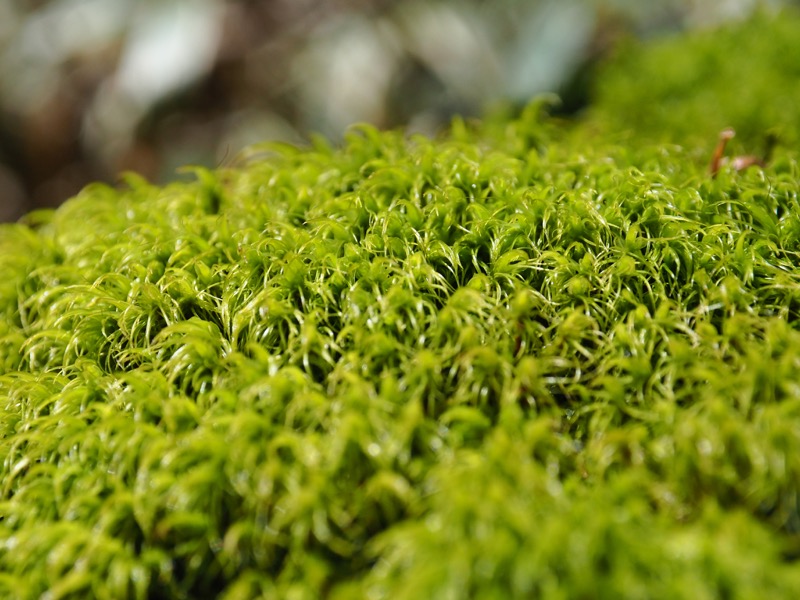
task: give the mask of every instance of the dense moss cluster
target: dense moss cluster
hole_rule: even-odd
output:
[[[319,140],[309,149],[273,145],[259,148],[234,168],[194,171],[194,181],[157,187],[130,175],[122,189],[93,185],[61,208],[0,229],[0,596],[59,598],[487,598],[532,597],[789,598],[800,586],[800,270],[800,206],[796,152],[784,147],[766,170],[722,171],[712,180],[703,159],[712,147],[603,143],[596,136],[605,116],[571,130],[555,123],[534,102],[515,120],[472,125],[459,120],[437,140],[359,127],[336,149]]]

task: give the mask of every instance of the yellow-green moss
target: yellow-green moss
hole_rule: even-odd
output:
[[[92,185],[61,208],[0,229],[0,596],[26,598],[320,598],[792,598],[800,586],[800,331],[800,210],[796,151],[785,145],[766,169],[707,174],[706,124],[649,120],[623,144],[597,133],[634,99],[670,95],[643,87],[601,97],[592,120],[566,130],[532,104],[518,119],[481,125],[455,121],[451,132],[436,140],[356,127],[336,149],[319,140],[309,149],[266,145],[233,169],[195,170],[195,181],[155,187],[132,175],[120,189]],[[658,47],[607,72],[609,90],[664,59]],[[683,96],[685,118],[699,120],[704,86],[719,90],[713,69]],[[726,32],[674,47],[704,56],[708,47],[738,50]],[[741,130],[798,122],[793,106],[778,124],[742,110]],[[753,24],[768,40],[782,41],[787,20]],[[686,132],[685,144],[653,145],[653,134],[679,141]]]

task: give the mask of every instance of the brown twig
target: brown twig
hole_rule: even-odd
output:
[[[713,152],[710,167],[711,176],[715,177],[722,166],[726,164],[730,164],[734,170],[738,172],[753,166],[765,167],[768,162],[777,139],[774,134],[767,134],[764,156],[760,157],[753,155],[744,155],[736,156],[730,159],[723,156],[728,141],[735,136],[735,131],[731,128],[726,128],[720,132],[718,143]]]

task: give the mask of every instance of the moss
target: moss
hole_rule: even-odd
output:
[[[639,130],[623,145],[598,133],[617,117],[602,94],[595,115],[575,128],[552,121],[539,101],[514,120],[454,121],[451,131],[435,140],[357,126],[336,149],[319,139],[309,148],[262,145],[234,169],[194,170],[195,180],[158,187],[131,175],[120,189],[92,185],[61,208],[0,229],[0,591],[10,597],[219,598],[620,597],[716,598],[789,597],[799,588],[800,374],[800,275],[796,267],[800,238],[796,153],[785,146],[767,168],[708,175],[704,159],[713,143],[656,144]],[[609,68],[609,82],[633,76],[628,58]],[[779,33],[786,22],[761,19],[753,27]],[[657,46],[639,59],[645,65],[663,51]],[[686,115],[693,111],[701,91],[685,100]]]
[[[714,30],[705,30],[652,42],[643,47],[641,42],[629,42],[621,46],[614,58],[597,77],[595,109],[611,131],[635,132],[636,136],[646,140],[696,144],[713,137],[723,128],[730,126],[737,130],[739,140],[749,152],[761,151],[765,134],[770,131],[780,135],[787,145],[796,145],[799,122],[795,99],[800,93],[800,66],[795,58],[800,52],[800,40],[796,34],[800,23],[800,12],[787,10],[777,15],[764,11],[747,20],[734,22]]]

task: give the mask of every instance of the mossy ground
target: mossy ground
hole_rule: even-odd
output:
[[[57,598],[576,598],[791,598],[800,586],[800,211],[797,154],[786,142],[767,168],[707,175],[707,162],[719,123],[684,124],[691,143],[681,144],[670,118],[632,114],[640,89],[628,86],[663,54],[691,65],[737,48],[707,41],[736,39],[755,26],[785,46],[786,22],[798,19],[787,15],[735,27],[617,61],[590,117],[578,126],[554,123],[535,102],[514,120],[455,121],[449,133],[436,140],[356,127],[336,149],[319,140],[310,149],[266,146],[234,168],[195,171],[195,181],[155,187],[131,175],[121,189],[93,185],[59,209],[0,229],[0,596]],[[737,119],[741,96],[708,112],[743,130],[797,124],[796,107],[763,123]],[[691,116],[705,103],[703,87],[675,104]],[[639,124],[632,134],[621,134],[620,110]],[[708,89],[720,89],[726,72],[710,70]],[[781,67],[763,63],[779,91]]]

